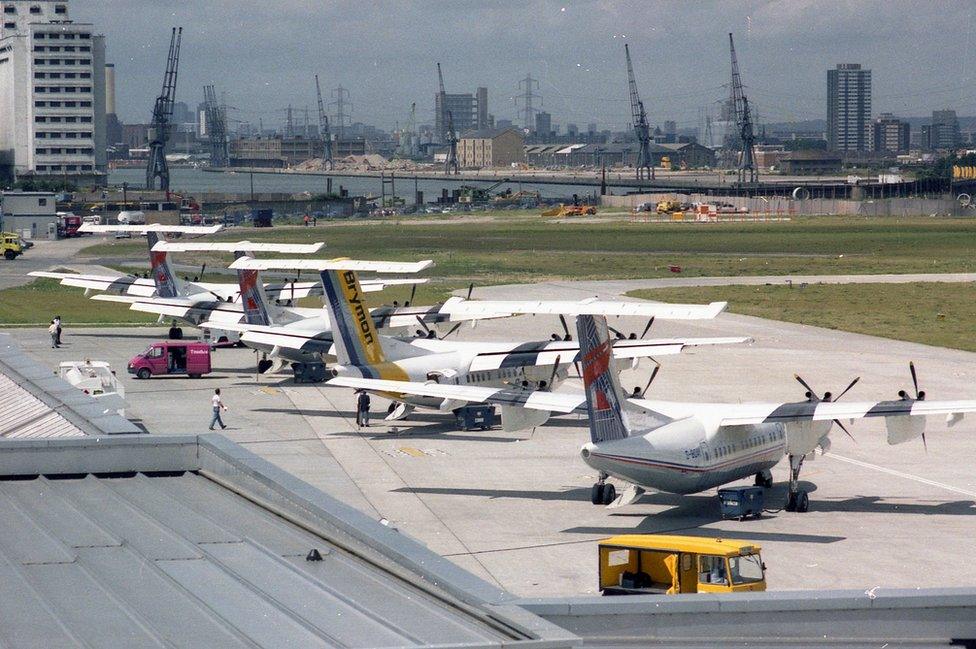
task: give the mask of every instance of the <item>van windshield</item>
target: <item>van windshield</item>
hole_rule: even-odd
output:
[[[733,584],[745,584],[758,582],[763,580],[763,570],[760,555],[756,554],[747,555],[729,558],[729,569],[731,578]]]

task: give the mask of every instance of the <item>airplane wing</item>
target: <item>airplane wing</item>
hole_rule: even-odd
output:
[[[307,351],[317,351],[329,353],[333,343],[331,333],[306,331],[294,331],[285,326],[275,326],[253,325],[242,322],[225,322],[217,319],[201,322],[198,326],[204,329],[217,329],[233,331],[241,333],[241,342],[268,345],[284,349]]]
[[[116,276],[80,274],[43,271],[32,271],[27,275],[44,278],[59,279],[61,285],[100,291],[116,294],[147,297],[155,294],[156,289],[152,279],[120,275]]]
[[[93,300],[117,302],[130,304],[130,310],[190,320],[208,320],[221,329],[229,329],[227,325],[238,322],[243,316],[243,311],[240,303],[233,303],[216,300],[195,300],[191,298],[140,298],[132,296],[108,295],[97,295],[92,297]]]
[[[290,282],[265,284],[265,290],[269,298],[277,300],[292,300],[312,296],[320,296],[324,293],[321,281],[310,281],[308,282]],[[424,278],[382,279],[381,278],[360,280],[360,285],[364,292],[379,292],[390,286],[413,285],[427,283],[430,279]]]
[[[516,345],[506,349],[498,349],[477,353],[470,367],[471,371],[491,370],[511,366],[545,366],[554,364],[558,356],[562,365],[579,361],[579,344],[574,341],[544,341]],[[618,359],[634,359],[677,354],[692,346],[737,344],[751,342],[751,337],[717,337],[713,338],[635,339],[626,339],[614,341],[613,347],[614,357]]]
[[[727,302],[715,302],[705,305],[656,303],[643,301],[628,302],[591,299],[580,301],[499,301],[467,300],[460,298],[453,298],[444,305],[453,313],[475,316],[483,314],[499,313],[520,314],[544,314],[573,316],[585,314],[589,315],[653,317],[659,319],[686,320],[713,319],[727,307]]]
[[[229,266],[231,269],[268,270],[310,270],[314,271],[337,270],[369,271],[383,273],[418,273],[433,266],[434,262],[430,260],[424,260],[417,262],[398,262],[340,259],[257,259],[246,257],[240,257]]]
[[[327,384],[401,395],[411,395],[422,396],[473,403],[491,403],[504,406],[512,406],[548,412],[570,413],[578,410],[585,412],[586,397],[584,393],[564,393],[466,385],[441,384],[433,382],[423,383],[347,377],[336,377],[329,380]]]
[[[738,425],[777,422],[785,423],[807,421],[823,421],[867,418],[874,417],[947,415],[961,415],[976,411],[976,400],[960,400],[934,401],[910,399],[897,399],[888,401],[840,402],[807,401],[788,403],[698,404],[698,408],[711,408],[720,413],[722,425]]]

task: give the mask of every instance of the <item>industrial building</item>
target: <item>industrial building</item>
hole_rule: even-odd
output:
[[[814,175],[836,173],[840,171],[842,166],[842,157],[838,154],[832,152],[808,149],[793,151],[781,157],[779,161],[783,172],[787,174],[806,175]]]
[[[448,113],[450,113],[456,133],[489,128],[488,103],[488,90],[484,87],[479,87],[474,94],[467,93],[459,94],[440,92],[435,95],[435,132],[439,142],[446,142],[448,119]]]
[[[284,137],[278,136],[267,138],[242,138],[230,141],[229,152],[231,166],[285,168],[310,159],[316,157],[321,146],[318,140],[299,137]]]
[[[0,231],[16,232],[26,239],[47,238],[53,239],[57,237],[58,218],[56,211],[56,197],[54,193],[48,192],[32,192],[8,191],[0,194]]]
[[[3,0],[0,33],[0,165],[18,176],[50,176],[92,183],[104,178],[106,167],[105,45],[103,36],[95,34],[91,24],[72,22],[69,18],[67,0]]]
[[[458,144],[458,160],[461,167],[468,168],[503,167],[525,162],[525,148],[523,136],[516,129],[508,128],[506,129],[489,129],[471,130],[461,135]]]
[[[872,88],[871,83],[871,70],[863,69],[860,64],[846,63],[827,71],[827,134],[828,148],[833,151],[848,152],[857,152],[870,151],[873,144],[871,117]]]

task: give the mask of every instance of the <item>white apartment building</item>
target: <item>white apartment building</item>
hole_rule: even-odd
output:
[[[75,180],[87,184],[103,182],[106,169],[105,116],[105,45],[103,36],[94,34],[92,24],[72,22],[69,17],[67,0],[0,0],[0,163],[18,176],[55,177]]]

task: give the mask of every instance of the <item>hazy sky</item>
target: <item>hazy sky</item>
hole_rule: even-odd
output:
[[[517,81],[528,73],[539,80],[543,106],[558,124],[597,122],[601,128],[623,128],[630,122],[623,43],[630,43],[639,88],[652,124],[673,118],[682,126],[697,126],[699,111],[726,96],[729,67],[727,32],[734,32],[739,63],[748,96],[765,122],[825,118],[826,69],[840,62],[857,62],[873,70],[873,112],[891,111],[901,115],[924,115],[937,108],[952,107],[962,115],[976,114],[976,87],[973,82],[976,2],[925,0],[646,1],[434,0],[71,0],[72,19],[94,23],[106,36],[108,61],[116,63],[118,110],[123,121],[147,121],[161,82],[171,26],[184,26],[177,98],[193,106],[202,100],[202,86],[212,82],[234,108],[229,118],[268,124],[283,123],[286,105],[315,112],[314,73],[319,73],[326,98],[339,83],[349,89],[353,119],[387,128],[407,118],[411,101],[417,101],[418,122],[432,122],[437,60],[443,64],[447,92],[472,92],[480,84],[489,87],[489,110],[499,119],[517,119]]]

